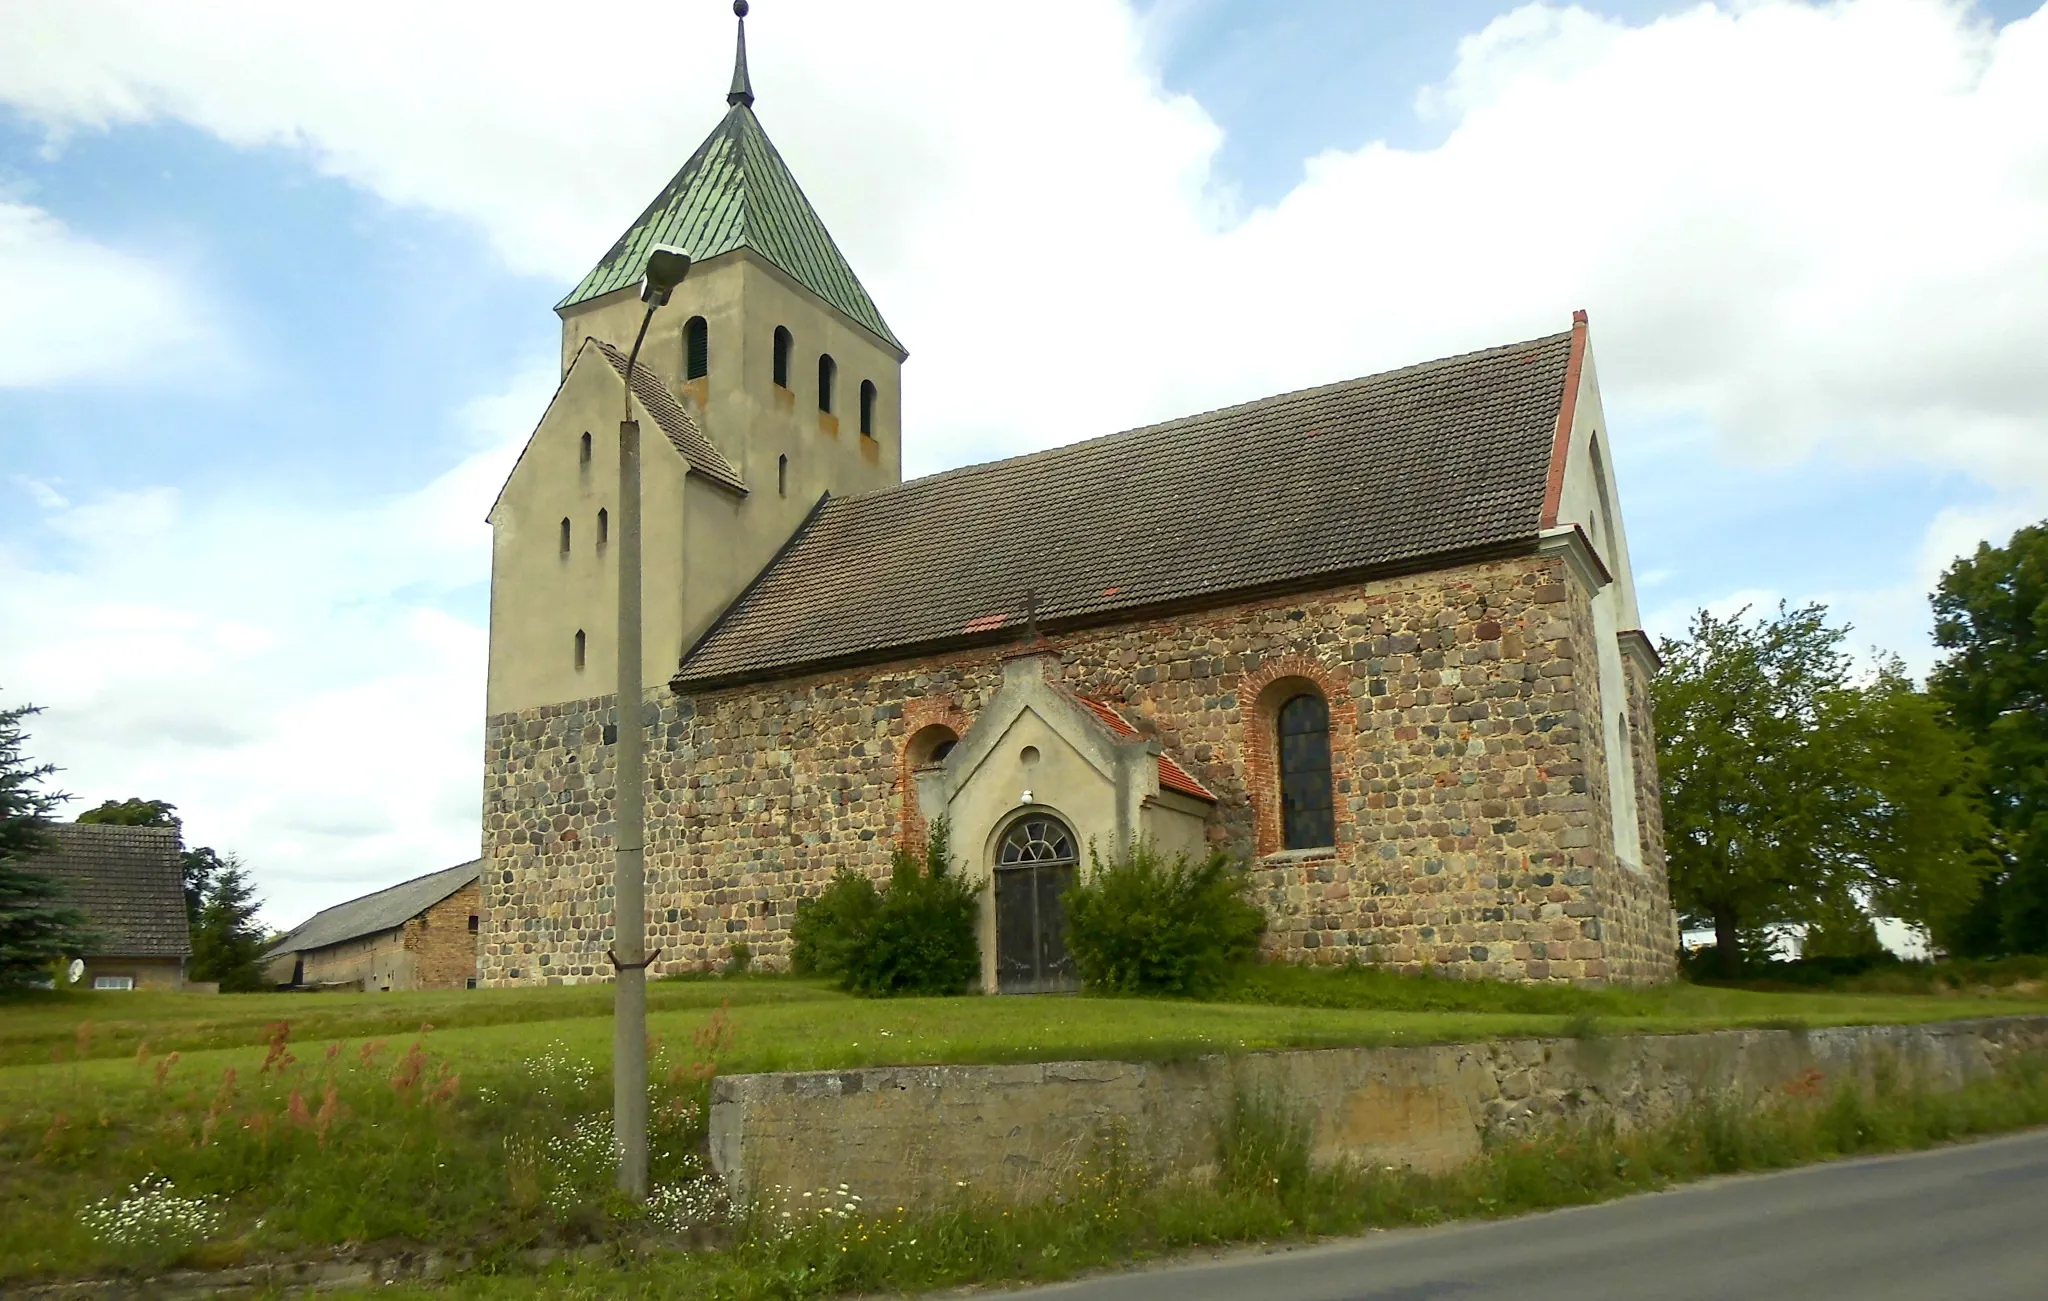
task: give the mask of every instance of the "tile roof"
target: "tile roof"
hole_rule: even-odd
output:
[[[692,470],[738,492],[746,493],[746,487],[738,471],[710,440],[658,376],[645,366],[634,366],[632,377],[634,395],[659,425]],[[594,344],[621,379],[627,374],[628,356],[617,348],[600,340],[586,339],[587,343]]]
[[[895,348],[904,351],[767,136],[748,103],[735,103],[664,189],[577,286],[557,306],[557,311],[640,282],[648,253],[658,243],[680,247],[698,262],[741,247],[749,247],[836,309]]]
[[[1162,788],[1179,792],[1214,803],[1218,798],[1182,767],[1173,757],[1162,750],[1158,758],[1159,780]],[[1115,734],[1125,737],[1138,737],[1142,735],[1120,712],[1106,702],[1091,697],[1077,696],[1077,700],[1092,712]]]
[[[314,915],[270,948],[268,956],[313,950],[393,929],[480,878],[481,859],[434,872],[329,908]]]
[[[882,492],[824,501],[802,530],[686,656],[675,681],[681,690],[783,674],[836,661],[883,658],[964,640],[1003,641],[1024,625],[1023,595],[1036,592],[1038,621],[1076,624],[1150,607],[1290,586],[1537,538],[1572,337],[1569,331],[918,479]]]
[[[32,860],[32,869],[53,878],[63,886],[69,902],[81,910],[103,942],[91,957],[188,957],[192,951],[183,885],[180,832],[172,827],[138,827],[98,824],[56,823],[49,826],[52,849]]]

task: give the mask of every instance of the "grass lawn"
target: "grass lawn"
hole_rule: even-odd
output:
[[[516,1246],[602,1240],[634,1213],[608,1202],[609,986],[414,994],[192,996],[65,992],[0,1000],[0,1279],[79,1274],[186,1259],[208,1264],[376,1240]],[[1683,1031],[1726,1026],[1825,1026],[2048,1011],[2039,992],[1912,997],[1762,992],[1681,985],[1654,991],[1549,989],[1408,978],[1375,972],[1256,969],[1215,1002],[1081,998],[859,1000],[786,976],[661,982],[649,988],[658,1113],[656,1182],[710,1197],[700,1158],[707,1074],[892,1064],[1182,1056],[1298,1047],[1455,1041],[1499,1036]],[[173,1179],[176,1196],[212,1199],[167,1211],[207,1220],[203,1244],[85,1221],[84,1212],[151,1175]]]

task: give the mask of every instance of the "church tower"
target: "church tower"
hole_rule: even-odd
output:
[[[867,493],[901,482],[901,364],[907,355],[778,154],[756,115],[743,34],[747,0],[735,0],[740,32],[726,115],[648,207],[555,309],[562,322],[561,384],[494,505],[488,714],[493,716],[612,693],[617,576],[610,547],[626,362],[644,308],[636,291],[650,250],[668,244],[691,255],[691,272],[653,319],[635,369],[630,407],[642,430],[645,683],[666,684],[684,652],[794,534],[823,497]]]

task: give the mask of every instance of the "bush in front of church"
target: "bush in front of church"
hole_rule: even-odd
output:
[[[1221,850],[1196,863],[1181,855],[1166,861],[1150,844],[1139,842],[1124,858],[1106,865],[1091,853],[1092,871],[1086,881],[1071,888],[1065,896],[1068,944],[1088,990],[1102,993],[1201,996],[1219,989],[1234,967],[1255,957],[1267,920],[1264,912],[1248,898],[1249,877]]]
[[[842,869],[822,894],[799,903],[792,929],[792,966],[797,972],[828,976],[849,992],[871,997],[903,995],[949,995],[965,992],[980,975],[980,956],[975,931],[977,890],[949,870],[948,838],[944,822],[933,823],[922,858],[899,847],[894,853],[890,881],[879,890],[866,876]]]

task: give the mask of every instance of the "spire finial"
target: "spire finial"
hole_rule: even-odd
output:
[[[747,65],[745,39],[744,20],[749,10],[748,0],[734,0],[733,10],[739,22],[735,66],[727,101],[730,106],[752,106],[755,97],[752,89]]]

